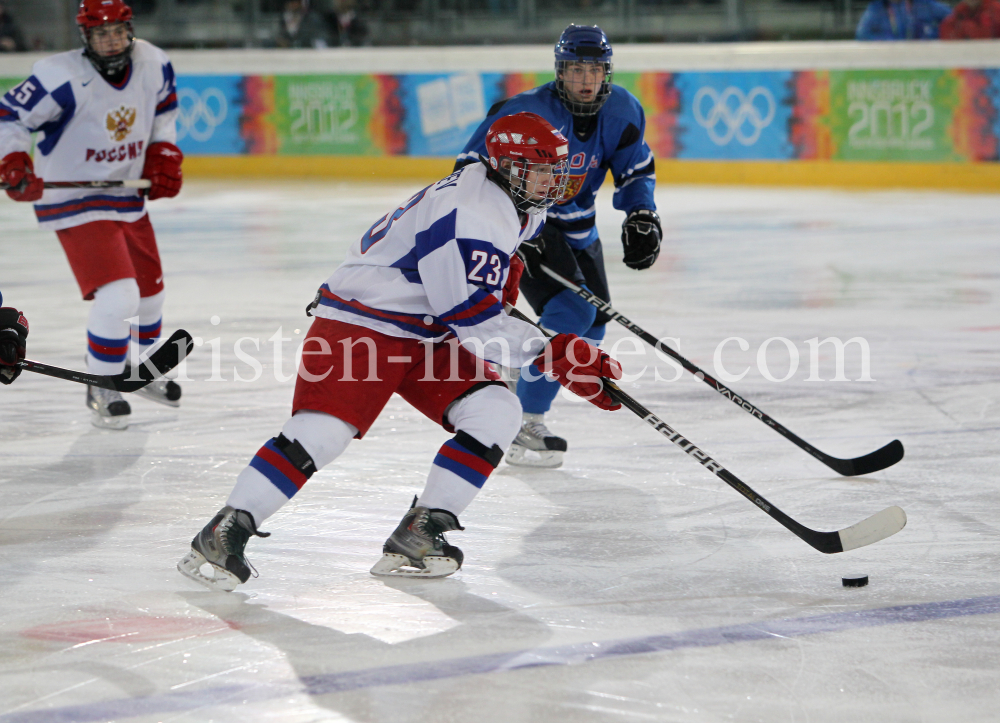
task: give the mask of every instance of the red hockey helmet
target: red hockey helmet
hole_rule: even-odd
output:
[[[527,111],[499,118],[490,127],[486,135],[486,145],[490,166],[505,179],[516,207],[521,211],[537,214],[563,199],[568,181],[568,140],[541,116]]]
[[[81,0],[76,19],[78,26],[90,28],[109,23],[128,22],[132,20],[132,9],[122,0]]]
[[[81,0],[76,19],[87,57],[102,74],[113,76],[121,72],[128,64],[134,44],[132,21],[132,9],[122,0]],[[94,47],[93,30],[102,26],[122,24],[127,32],[128,44],[122,51],[108,54],[101,52]]]

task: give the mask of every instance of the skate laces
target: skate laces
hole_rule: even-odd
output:
[[[240,511],[238,510],[227,514],[215,529],[219,537],[224,555],[234,555],[248,567],[256,579],[259,575],[256,569],[245,556],[244,550],[251,536],[269,537],[271,533],[261,532],[257,530],[251,516],[247,513],[251,526],[250,530],[236,518]]]
[[[432,510],[425,508],[418,508],[410,527],[411,531],[429,539],[439,548],[448,542],[443,533],[452,530],[464,530],[455,516],[443,510]]]
[[[543,440],[547,437],[552,437],[556,436],[548,429],[543,421],[525,421],[523,424],[523,429],[528,432],[528,434],[537,438]]]
[[[116,402],[124,402],[124,399],[119,391],[112,389],[107,389],[95,386],[91,386],[91,395],[103,406],[107,407]]]

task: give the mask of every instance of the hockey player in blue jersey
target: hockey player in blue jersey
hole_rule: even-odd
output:
[[[576,334],[597,345],[603,338],[608,317],[540,270],[540,263],[591,291],[600,298],[610,302],[601,242],[595,224],[595,197],[610,169],[615,183],[613,206],[626,213],[622,234],[625,265],[638,271],[651,267],[660,252],[661,228],[654,201],[654,158],[644,139],[645,116],[638,100],[625,89],[612,85],[612,48],[600,27],[571,25],[565,29],[555,47],[555,80],[494,105],[457,159],[456,168],[477,161],[486,154],[485,143],[486,131],[498,117],[525,111],[541,115],[569,139],[569,181],[564,200],[549,209],[541,237],[521,244],[519,251],[526,268],[519,287],[545,328],[555,332]],[[517,383],[517,393],[523,408],[522,426],[506,457],[507,463],[534,466],[559,467],[568,442],[548,431],[543,419],[560,387],[530,366]]]

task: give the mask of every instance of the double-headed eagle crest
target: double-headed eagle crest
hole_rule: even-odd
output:
[[[135,108],[127,108],[123,105],[117,109],[110,111],[107,116],[106,125],[107,129],[112,140],[118,142],[122,141],[128,136],[135,121],[137,112]]]

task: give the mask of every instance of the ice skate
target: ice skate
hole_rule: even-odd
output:
[[[180,406],[181,388],[176,382],[165,378],[160,378],[152,382],[134,393],[134,395],[168,406],[176,408]],[[125,372],[126,378],[131,378],[131,367],[126,365]]]
[[[429,578],[445,577],[454,573],[461,567],[464,556],[460,549],[447,543],[443,533],[452,530],[464,530],[456,516],[446,510],[412,506],[383,546],[383,557],[371,568],[371,574],[379,576],[403,576]]]
[[[506,454],[505,460],[509,465],[549,468],[556,468],[562,466],[563,456],[567,449],[566,440],[553,434],[545,425],[543,414],[527,414],[523,416],[522,426]]]
[[[269,537],[270,533],[258,532],[251,513],[227,506],[222,508],[205,528],[194,537],[191,544],[191,550],[177,565],[177,570],[186,576],[215,590],[232,591],[240,584],[246,582],[252,574],[256,577],[256,571],[244,557],[244,549],[251,536]]]
[[[96,427],[103,429],[113,429],[122,430],[127,428],[129,422],[131,411],[130,405],[123,398],[120,392],[87,385],[86,405],[92,410],[91,424]]]

